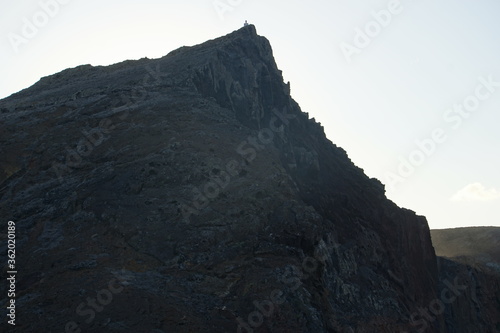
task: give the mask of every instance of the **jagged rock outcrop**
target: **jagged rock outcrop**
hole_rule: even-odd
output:
[[[181,48],[160,59],[129,61],[107,67],[80,66],[42,79],[35,85],[0,101],[0,197],[0,215],[16,222],[19,275],[17,298],[19,317],[15,332],[47,331],[126,332],[417,332],[419,318],[411,315],[432,303],[441,291],[438,267],[426,219],[398,206],[385,198],[383,185],[352,164],[345,151],[328,141],[321,126],[300,110],[275,63],[269,41],[257,35],[254,26],[248,26],[226,36],[195,46]],[[428,323],[428,332],[455,332],[443,313]],[[493,323],[484,323],[482,332],[490,332]]]

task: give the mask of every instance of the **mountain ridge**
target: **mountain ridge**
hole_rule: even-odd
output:
[[[439,229],[431,230],[431,235],[437,256],[445,257],[458,262],[468,263],[472,265],[479,264],[495,269],[500,272],[500,227],[461,227],[463,228]]]
[[[274,60],[270,43],[250,25],[227,35],[196,46],[180,48],[159,59],[128,61],[107,67],[81,66],[44,78],[29,88],[0,101],[2,156],[0,186],[0,213],[19,224],[19,260],[22,266],[19,300],[29,308],[23,315],[29,319],[15,328],[19,331],[45,327],[55,330],[80,328],[92,332],[248,331],[263,332],[395,332],[425,330],[432,332],[473,332],[455,330],[461,319],[456,313],[466,313],[476,332],[489,332],[496,312],[466,307],[461,302],[429,319],[415,313],[433,303],[451,280],[472,286],[469,276],[480,273],[462,266],[470,275],[449,275],[451,266],[437,261],[426,219],[409,210],[400,208],[386,198],[383,184],[370,178],[351,162],[345,151],[328,141],[321,126],[301,111]],[[102,290],[117,291],[100,312],[86,302]],[[473,298],[493,309],[494,300],[478,291]]]

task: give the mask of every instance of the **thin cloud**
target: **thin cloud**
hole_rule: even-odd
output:
[[[488,189],[480,183],[473,183],[466,186],[455,194],[449,199],[452,201],[488,201],[495,200],[500,198],[500,192],[492,188]]]

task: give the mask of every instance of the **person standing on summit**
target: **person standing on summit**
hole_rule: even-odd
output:
[[[248,26],[249,25],[246,19],[244,25],[244,26]]]

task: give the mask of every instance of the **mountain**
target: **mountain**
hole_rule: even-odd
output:
[[[464,293],[462,305],[454,304],[450,306],[453,313],[448,313],[448,326],[454,331],[472,332],[477,324],[477,320],[473,310],[480,308],[484,318],[491,318],[490,323],[498,322],[500,295],[499,289],[500,271],[500,227],[467,227],[465,228],[443,229],[431,230],[432,243],[438,256],[438,267],[440,271],[441,283],[446,279],[450,279],[454,276],[458,276],[465,281],[471,288]],[[496,323],[487,331],[494,332],[500,332],[500,324]]]
[[[15,225],[16,249],[16,326],[8,328],[14,332],[178,332],[492,332],[500,326],[498,278],[485,288],[474,283],[482,278],[483,271],[461,264],[442,262],[436,258],[427,221],[410,210],[400,208],[385,197],[384,184],[370,178],[351,162],[346,152],[328,140],[320,124],[309,118],[292,98],[274,59],[270,43],[250,25],[227,35],[192,47],[183,47],[162,58],[127,61],[107,67],[81,66],[44,78],[31,87],[0,101],[0,212],[4,231],[10,219]],[[5,308],[11,301],[7,284],[2,285],[0,304]],[[0,253],[7,254],[7,233],[2,233]]]
[[[455,261],[485,266],[497,270],[500,274],[500,227],[467,227],[465,228],[441,229],[431,230],[431,234],[432,242],[436,252],[436,255],[449,258]]]

